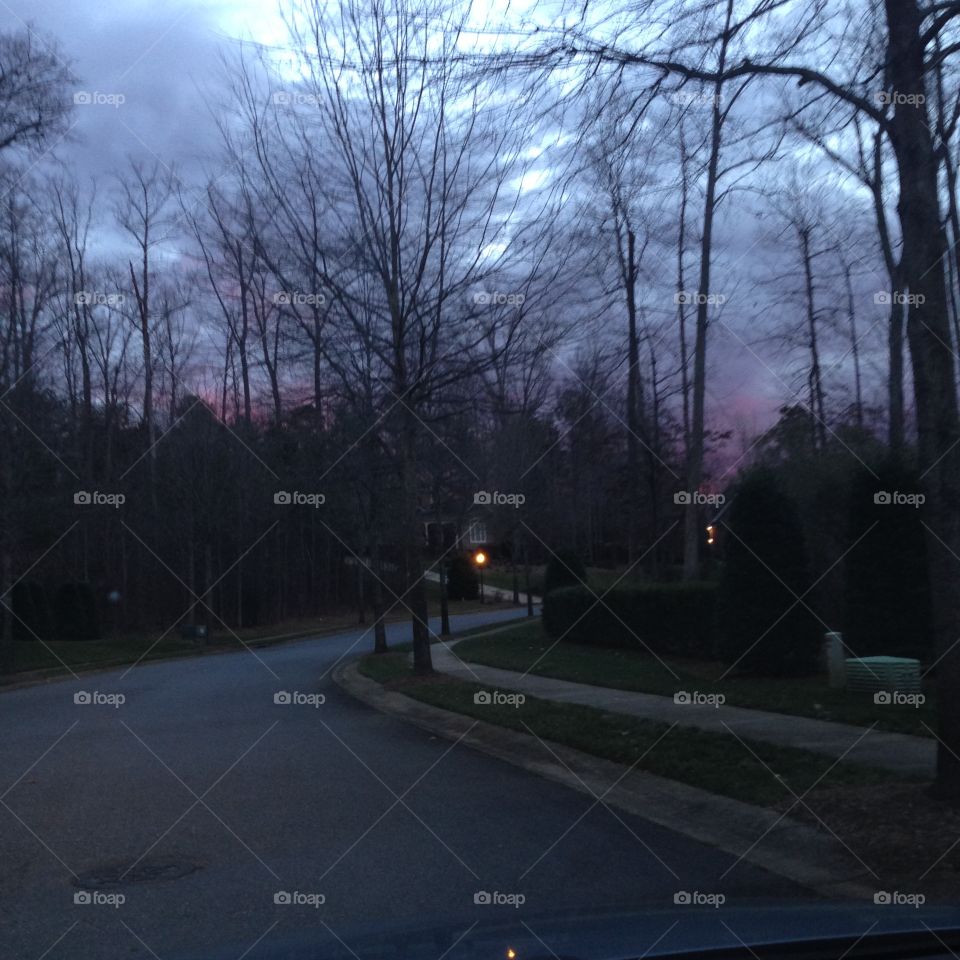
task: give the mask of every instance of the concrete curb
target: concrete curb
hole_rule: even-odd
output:
[[[871,899],[877,888],[865,882],[869,872],[829,835],[769,810],[646,773],[567,747],[426,704],[385,688],[359,673],[357,660],[339,664],[331,677],[344,691],[377,710],[406,721],[445,739],[455,741],[593,797],[613,806],[720,850],[832,899]]]
[[[146,665],[236,653],[244,650],[280,646],[302,641],[308,641],[346,633],[364,626],[359,624],[352,626],[334,626],[311,631],[297,632],[254,638],[239,645],[223,646],[199,646],[195,649],[186,649],[169,654],[139,660],[120,658],[74,665],[71,672],[61,666],[11,674],[9,680],[0,677],[0,695],[6,692],[53,682],[76,680],[82,677],[112,671],[120,667],[131,666],[141,667]],[[472,634],[468,636],[479,636],[506,630],[530,619],[524,613],[515,620],[507,621],[504,626],[479,634]],[[384,620],[388,624],[405,622],[406,616]],[[454,633],[450,639],[467,639],[468,637],[459,638]],[[481,611],[468,611],[465,615]]]

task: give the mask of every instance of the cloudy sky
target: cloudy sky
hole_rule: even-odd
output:
[[[150,2],[125,0],[5,0],[0,3],[0,30],[19,30],[29,22],[39,33],[54,36],[78,77],[77,92],[91,94],[92,102],[76,107],[69,151],[57,151],[75,161],[77,169],[99,177],[121,168],[127,155],[171,161],[189,168],[214,146],[215,130],[210,118],[211,98],[220,70],[219,55],[236,37],[274,44],[284,37],[284,27],[276,3],[251,0],[206,0],[202,2]]]
[[[29,22],[39,33],[55,37],[77,76],[78,103],[68,141],[56,149],[80,177],[95,177],[105,191],[113,174],[125,168],[127,156],[175,164],[187,184],[200,182],[217,146],[216,114],[222,74],[221,55],[236,49],[241,39],[282,48],[287,35],[278,4],[270,0],[214,0],[166,3],[109,0],[0,0],[0,30],[20,30]],[[711,337],[711,408],[723,426],[748,435],[770,424],[794,388],[796,400],[806,399],[802,386],[782,363],[767,362],[776,345],[760,344],[766,306],[751,288],[750,272],[763,262],[768,247],[749,218],[724,215],[718,234],[726,249],[718,252],[718,260],[737,263],[736,287],[745,299],[728,304]],[[864,296],[877,285],[873,279],[864,279]],[[664,276],[676,269],[671,261],[663,263]]]

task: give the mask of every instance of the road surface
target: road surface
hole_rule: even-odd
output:
[[[717,879],[733,862],[729,856],[601,804],[591,798],[372,711],[333,686],[329,674],[336,661],[368,651],[372,640],[360,630],[265,649],[123,668],[0,693],[3,735],[0,741],[0,957],[21,960],[125,958],[250,957],[288,939],[344,940],[374,925],[408,922],[470,924],[498,913],[512,917],[590,907],[670,906],[676,891],[724,892],[728,902],[803,895],[799,888],[741,862],[721,881]],[[454,630],[512,615],[501,611],[458,617]],[[391,623],[387,636],[394,642],[408,638],[409,626]],[[500,903],[474,903],[481,891]]]

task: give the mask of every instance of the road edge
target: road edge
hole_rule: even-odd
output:
[[[87,676],[109,672],[125,666],[132,668],[155,664],[229,654],[322,639],[359,630],[366,625],[358,624],[353,627],[337,626],[302,632],[298,631],[241,641],[240,646],[209,646],[200,645],[195,649],[180,650],[168,655],[137,659],[121,658],[116,660],[79,664],[72,668],[54,667],[9,674],[10,680],[0,676],[0,694],[29,687],[63,681],[75,681]],[[504,621],[504,625],[488,632],[493,633],[513,627],[518,623],[529,621],[525,613],[515,619]],[[385,620],[388,625],[407,621],[407,615]],[[450,640],[469,639],[452,634]],[[457,616],[469,615],[484,611],[470,611]],[[486,632],[475,636],[486,636]],[[372,625],[366,628],[372,631]]]
[[[341,662],[331,674],[339,688],[372,708],[415,725],[435,735],[468,746],[638,816],[808,888],[823,897],[872,900],[876,888],[861,881],[869,871],[854,864],[838,843],[818,830],[770,810],[647,773],[558,744],[423,703],[391,690],[359,673],[357,660]]]

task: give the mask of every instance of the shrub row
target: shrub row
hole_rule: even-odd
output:
[[[598,602],[596,593],[584,587],[566,587],[547,593],[543,606],[543,624],[550,636],[577,643],[648,651],[661,655],[711,659],[715,657],[715,625],[716,585],[709,583],[682,583],[678,584],[654,584],[631,588],[615,588],[602,595],[602,602]]]

